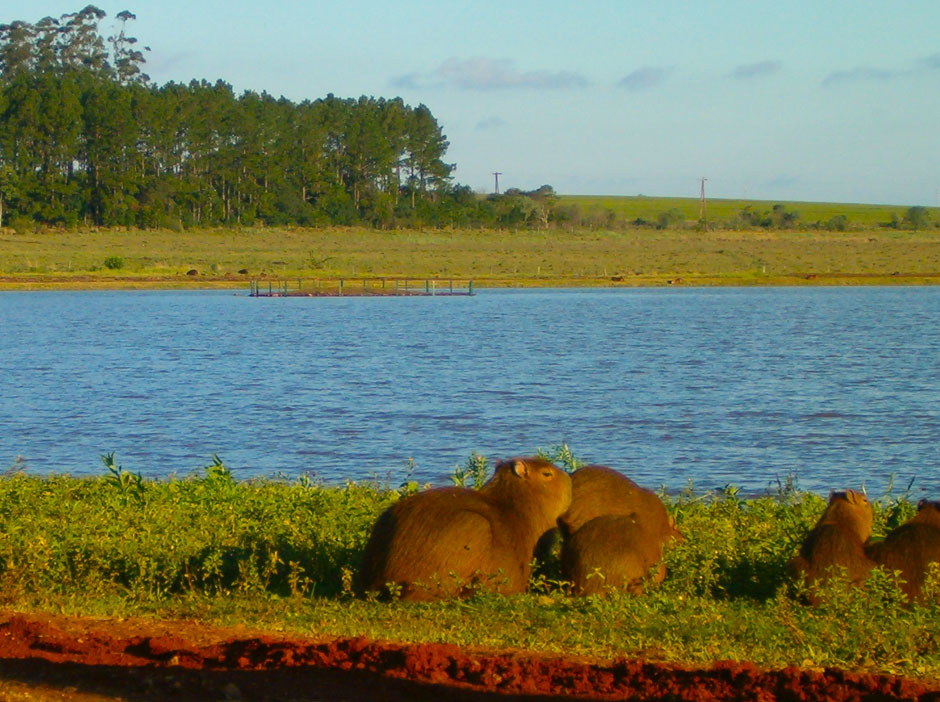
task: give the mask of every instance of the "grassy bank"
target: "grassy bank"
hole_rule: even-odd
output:
[[[669,574],[661,589],[642,597],[570,598],[558,580],[557,562],[551,559],[536,572],[532,594],[507,598],[481,593],[468,600],[426,604],[364,601],[350,596],[350,586],[372,521],[388,504],[419,487],[362,483],[330,488],[306,480],[237,482],[219,462],[194,475],[158,481],[147,481],[116,467],[99,478],[43,477],[9,473],[0,482],[0,604],[17,609],[115,616],[194,617],[205,621],[321,635],[364,636],[404,641],[443,641],[473,646],[521,648],[602,657],[633,655],[672,661],[752,660],[761,665],[843,666],[924,676],[940,676],[940,621],[938,605],[904,607],[889,577],[878,578],[869,591],[832,590],[826,604],[814,610],[799,603],[785,577],[785,564],[825,505],[821,497],[784,487],[763,497],[742,499],[732,487],[717,494],[698,494],[691,489],[666,500],[688,540],[668,553]],[[882,534],[914,512],[908,500],[888,494],[876,502],[876,534]]]
[[[741,221],[742,210],[755,214],[772,214],[775,206],[795,217],[795,224],[807,229],[822,229],[836,218],[844,218],[842,224],[848,230],[868,230],[882,228],[896,220],[902,220],[908,207],[904,206],[850,203],[759,201],[740,199],[709,198],[706,203],[705,214],[708,221],[720,227]],[[638,219],[653,223],[657,222],[663,213],[675,212],[685,221],[698,222],[701,211],[700,199],[667,197],[565,195],[559,201],[564,205],[577,205],[586,217],[594,218],[600,213],[612,212],[618,220],[633,222]],[[926,211],[931,224],[936,223],[940,217],[940,207],[927,207]]]
[[[107,287],[247,287],[250,280],[301,279],[335,284],[340,279],[473,279],[478,286],[576,286],[862,284],[933,283],[940,281],[940,232],[934,228],[918,231],[877,228],[841,232],[821,230],[729,230],[659,229],[650,227],[615,230],[564,229],[503,231],[471,230],[382,231],[359,228],[194,230],[183,233],[168,230],[15,232],[5,229],[0,235],[0,287],[8,289]]]

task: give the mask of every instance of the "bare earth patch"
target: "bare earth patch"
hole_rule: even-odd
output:
[[[709,668],[695,668],[627,659],[601,662],[516,652],[480,652],[443,644],[397,644],[360,639],[316,639],[210,627],[193,622],[97,619],[0,612],[0,700],[173,700],[177,702],[192,700],[403,700],[704,700],[940,700],[940,683],[834,670],[761,670],[748,663],[719,663]]]

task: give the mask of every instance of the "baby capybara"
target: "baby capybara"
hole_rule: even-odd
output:
[[[899,571],[903,580],[901,588],[909,600],[919,599],[929,564],[935,562],[940,563],[940,502],[923,500],[918,503],[918,510],[915,516],[889,533],[883,541],[869,545],[866,550],[869,557],[876,563],[891,571]]]
[[[666,574],[662,564],[651,573],[651,568],[661,561],[664,543],[673,538],[682,539],[663,503],[653,492],[643,488],[616,470],[602,466],[584,466],[572,475],[573,492],[571,508],[558,520],[564,536],[561,554],[562,576],[571,582],[575,594],[585,595],[603,592],[610,588],[625,589],[636,594],[642,593],[644,581],[660,583]]]
[[[545,459],[529,457],[512,459],[498,463],[493,477],[479,490],[463,488],[439,488],[411,495],[392,506],[377,519],[365,549],[360,578],[361,591],[386,593],[389,585],[405,600],[426,600],[462,594],[470,588],[480,586],[506,594],[523,592],[527,588],[533,551],[542,534],[555,527],[558,517],[569,507],[571,500],[571,477]]]
[[[864,547],[871,534],[873,515],[872,507],[864,494],[851,490],[832,493],[827,508],[803,542],[799,552],[789,563],[790,574],[795,578],[804,578],[807,586],[807,599],[815,606],[820,600],[815,590],[815,585],[829,578],[834,567],[844,568],[850,584],[858,584],[866,578],[875,564],[866,554]]]
[[[561,553],[561,567],[565,579],[571,582],[574,595],[600,594],[611,588],[625,590],[634,594],[642,594],[645,581],[659,584],[665,578],[665,565],[661,563],[664,542],[642,527],[635,514],[627,515],[605,515],[594,518],[564,540]],[[658,568],[652,568],[658,563]]]

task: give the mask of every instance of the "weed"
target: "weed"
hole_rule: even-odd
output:
[[[371,525],[382,511],[402,496],[398,489],[367,482],[328,487],[301,480],[235,480],[217,455],[206,468],[181,479],[148,480],[119,466],[113,453],[102,456],[105,472],[99,477],[34,476],[18,471],[0,480],[0,604],[18,609],[59,610],[88,615],[185,617],[342,636],[367,636],[405,641],[441,641],[485,647],[526,648],[597,657],[637,655],[664,660],[704,663],[724,659],[753,660],[758,666],[835,666],[937,677],[940,673],[939,598],[908,607],[900,597],[896,574],[876,570],[864,588],[846,588],[835,579],[824,585],[822,605],[813,609],[799,603],[800,584],[787,581],[786,564],[826,506],[822,496],[790,489],[748,498],[732,485],[716,493],[696,493],[693,486],[666,501],[686,540],[666,549],[666,581],[641,597],[618,593],[608,597],[570,598],[553,567],[534,570],[530,594],[503,598],[469,583],[470,599],[433,603],[380,602],[353,597],[353,585]],[[889,502],[875,502],[875,532],[915,509],[904,496],[891,496]],[[462,467],[467,485],[482,476],[483,458],[473,454]],[[926,590],[940,593],[940,568],[932,576]]]
[[[462,466],[458,464],[454,469],[451,478],[454,485],[458,487],[470,487],[471,480],[473,489],[480,489],[485,483],[488,477],[489,471],[487,458],[473,451],[471,455]]]
[[[108,470],[110,474],[105,480],[120,494],[126,504],[131,500],[141,505],[144,501],[144,494],[145,490],[141,474],[126,471],[120,466],[116,465],[114,458],[115,454],[112,452],[101,456],[102,461]]]
[[[568,472],[573,472],[582,466],[584,462],[574,456],[567,443],[551,446],[547,451],[542,449],[537,449],[537,455],[558,465]]]

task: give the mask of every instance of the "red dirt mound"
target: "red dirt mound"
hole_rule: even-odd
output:
[[[708,668],[693,668],[626,659],[603,663],[522,653],[467,651],[451,645],[400,645],[361,639],[284,638],[240,629],[216,629],[190,622],[88,619],[0,612],[0,699],[29,700],[193,700],[409,700],[631,700],[914,700],[940,702],[940,680],[935,685],[888,676],[850,673],[838,670],[808,671],[792,668],[767,672],[747,663],[720,663]]]

